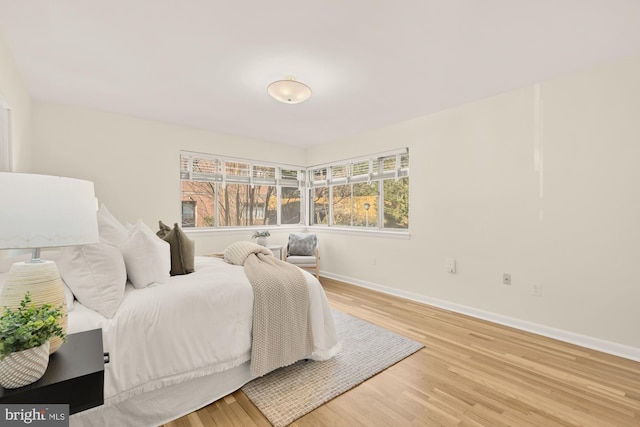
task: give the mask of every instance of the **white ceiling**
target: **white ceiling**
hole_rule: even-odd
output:
[[[640,0],[341,0],[308,1],[278,0],[263,1],[167,0],[0,0],[0,30],[12,51],[33,98],[87,107],[289,144],[309,146],[430,113],[605,62],[640,55]],[[280,104],[268,96],[266,86],[291,74],[314,90],[311,100],[297,105]]]

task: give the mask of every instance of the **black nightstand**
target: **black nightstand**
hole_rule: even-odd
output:
[[[69,411],[72,414],[104,404],[104,356],[102,342],[102,329],[96,329],[88,331],[67,335],[67,342],[62,345],[58,351],[50,356],[49,364],[43,377],[35,383],[16,389],[5,389],[0,386],[0,403],[6,404],[11,403],[70,404]]]

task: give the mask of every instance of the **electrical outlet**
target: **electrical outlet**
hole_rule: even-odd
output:
[[[511,285],[511,275],[506,273],[504,275],[503,273],[503,278],[502,283],[505,285]]]
[[[455,274],[456,272],[456,263],[455,259],[451,258],[447,258],[446,260],[446,264],[447,272],[451,274]]]
[[[372,257],[371,260],[371,265],[374,266],[376,265],[377,261],[375,257]]]
[[[535,284],[533,285],[532,286],[532,295],[534,296],[541,297],[542,295],[542,285]]]

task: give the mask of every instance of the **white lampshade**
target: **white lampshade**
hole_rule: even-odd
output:
[[[292,77],[288,77],[287,79],[275,81],[268,86],[268,92],[272,97],[281,102],[289,104],[296,104],[304,101],[310,98],[312,93],[311,89],[306,85],[297,81]]]
[[[28,262],[17,262],[13,264],[0,289],[0,306],[14,309],[19,306],[26,293],[30,293],[32,302],[37,306],[50,303],[53,307],[60,307],[63,314],[58,320],[60,327],[66,332],[67,313],[64,286],[54,261],[40,260],[40,248],[91,244],[99,241],[96,208],[93,182],[54,176],[18,173],[0,172],[0,249],[32,249],[32,259]],[[51,338],[49,352],[54,353],[64,343],[60,337],[55,336]]]
[[[76,179],[54,176],[18,173],[0,172],[0,249],[36,248],[80,245],[97,243],[99,239],[98,232],[94,186],[92,182]]]

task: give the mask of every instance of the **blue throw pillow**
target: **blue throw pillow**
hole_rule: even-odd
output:
[[[288,255],[295,256],[315,256],[315,250],[317,243],[317,239],[316,235],[299,235],[293,234],[289,236]]]

